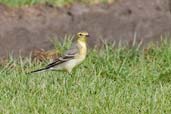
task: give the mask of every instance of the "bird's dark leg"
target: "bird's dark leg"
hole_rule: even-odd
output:
[[[72,77],[73,77],[73,73],[72,72],[68,72],[69,76]]]

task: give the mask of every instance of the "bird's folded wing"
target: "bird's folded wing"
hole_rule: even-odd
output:
[[[77,46],[78,45],[73,45],[75,46],[71,46],[73,47],[65,53],[64,56],[62,56],[57,59],[53,62],[47,65],[46,68],[50,68],[65,62],[74,58],[77,53],[78,55],[79,50]]]

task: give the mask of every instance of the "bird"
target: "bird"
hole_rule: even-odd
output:
[[[44,67],[43,68],[32,71],[29,73],[34,73],[43,71],[52,70],[65,70],[70,73],[72,72],[73,68],[80,64],[85,60],[87,53],[87,40],[89,37],[89,36],[88,32],[78,32],[76,35],[76,42],[72,44],[71,48],[68,50],[61,56],[49,64]]]

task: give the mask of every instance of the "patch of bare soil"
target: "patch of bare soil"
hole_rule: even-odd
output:
[[[105,39],[109,41],[132,41],[135,35],[136,35],[137,40],[141,41],[146,42],[153,40],[155,41],[159,39],[161,35],[170,34],[171,32],[171,15],[170,13],[171,9],[171,5],[170,0],[121,0],[114,4],[101,4],[90,6],[75,4],[71,6],[62,8],[57,8],[52,6],[48,4],[44,5],[36,5],[36,6],[20,8],[16,9],[7,7],[1,4],[0,7],[0,57],[6,56],[10,53],[17,55],[21,54],[24,55],[28,55],[32,50],[39,49],[43,49],[47,50],[53,48],[53,44],[48,40],[51,38],[61,38],[68,34],[74,34],[80,31],[88,31],[91,36],[89,40],[89,45],[94,47],[94,44],[99,44],[101,39]]]

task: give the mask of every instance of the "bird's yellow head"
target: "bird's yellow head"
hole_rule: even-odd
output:
[[[89,36],[88,32],[81,32],[77,33],[77,41],[86,42],[88,37],[89,37]]]

